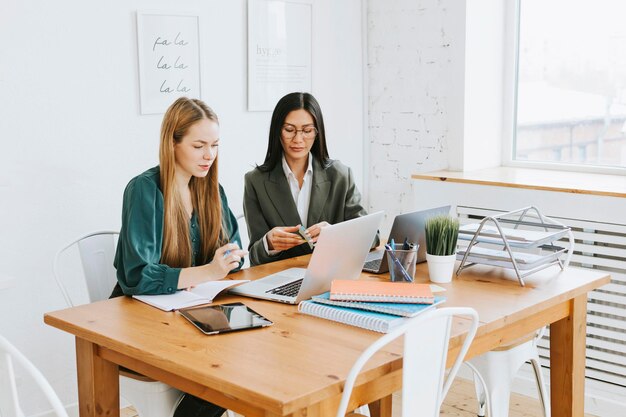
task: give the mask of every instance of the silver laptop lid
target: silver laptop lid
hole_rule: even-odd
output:
[[[383,217],[383,212],[376,213],[325,227],[321,231],[314,250],[306,270],[302,268],[290,268],[230,289],[230,293],[240,295],[293,304],[329,290],[332,279],[355,279],[359,277],[363,262],[374,240],[375,236]],[[296,296],[289,296],[278,294],[273,291],[300,280],[302,283]]]
[[[418,211],[397,215],[394,220],[390,233],[388,243],[393,239],[397,245],[402,245],[405,239],[412,243],[419,243],[417,258],[417,264],[426,260],[425,229],[425,224],[428,219],[436,215],[449,214],[451,206],[444,206],[426,210]],[[384,249],[380,249],[375,252],[369,253],[370,259],[379,259],[378,268],[373,268],[366,263],[362,270],[377,273],[384,273],[389,270]]]
[[[304,280],[297,297],[296,302],[308,299],[313,295],[329,291],[332,280],[337,279],[359,279],[363,264],[370,249],[383,218],[384,212],[380,211],[375,213],[349,220],[322,228],[306,271]]]
[[[389,240],[393,239],[397,245],[401,245],[405,238],[410,242],[419,244],[417,256],[417,263],[424,262],[426,259],[425,224],[429,218],[439,215],[445,215],[449,214],[451,206],[446,206],[408,213],[396,216],[390,233]]]

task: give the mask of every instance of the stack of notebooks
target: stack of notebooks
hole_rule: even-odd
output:
[[[387,333],[405,321],[407,317],[413,317],[445,301],[445,297],[434,297],[429,284],[340,280],[333,280],[330,291],[313,297],[309,300],[300,303],[298,309],[302,313],[383,333]]]

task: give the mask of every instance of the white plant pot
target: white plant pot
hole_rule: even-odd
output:
[[[427,253],[426,256],[430,280],[431,282],[440,283],[449,283],[452,279],[456,258],[456,254],[445,256],[440,256],[432,255]]]

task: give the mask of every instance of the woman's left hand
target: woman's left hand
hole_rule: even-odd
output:
[[[311,236],[313,242],[317,242],[317,240],[322,228],[330,225],[328,222],[324,221],[322,222],[321,222],[311,226],[307,229],[307,233]]]

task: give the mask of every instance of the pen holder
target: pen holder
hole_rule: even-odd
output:
[[[390,278],[391,282],[413,282],[416,267],[417,251],[417,244],[414,248],[406,250],[399,249],[391,250],[386,249],[386,254],[389,267]]]

